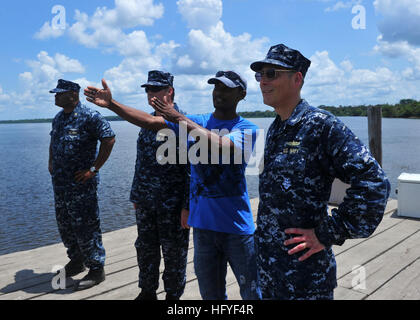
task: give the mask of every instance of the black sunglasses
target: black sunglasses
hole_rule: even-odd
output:
[[[242,83],[242,87],[245,89],[244,87],[245,85],[243,81],[239,75],[232,71],[219,71],[216,73],[216,77],[222,77],[224,76],[229,79],[233,81],[238,81],[241,85]]]
[[[216,77],[220,77],[225,76],[228,78],[232,79],[233,80],[240,79],[238,75],[232,71],[219,71],[216,73]]]
[[[297,71],[291,70],[276,69],[272,68],[274,69],[268,69],[265,71],[256,72],[255,74],[255,78],[257,82],[260,82],[263,76],[265,76],[267,79],[272,80],[278,77],[283,72],[290,73],[294,73]]]
[[[168,88],[169,87],[155,86],[148,86],[144,88],[146,93],[150,92],[155,93]]]

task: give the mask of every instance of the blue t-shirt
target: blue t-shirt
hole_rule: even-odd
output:
[[[191,138],[195,133],[190,131],[188,142],[188,157],[191,164],[190,193],[190,213],[188,223],[191,227],[227,233],[245,235],[254,233],[255,229],[248,193],[245,176],[246,165],[256,141],[258,128],[255,124],[241,117],[231,120],[220,120],[209,114],[202,115],[188,115],[187,117],[201,126],[209,130],[219,130],[219,134],[230,138],[235,145],[235,153],[223,157],[223,151],[219,151],[219,155],[209,148],[199,148],[197,142]],[[206,153],[207,163],[194,161],[193,157],[199,157],[202,152]],[[172,129],[179,135],[179,125],[166,121],[168,128]]]

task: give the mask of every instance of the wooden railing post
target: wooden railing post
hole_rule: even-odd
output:
[[[367,111],[368,119],[368,128],[369,146],[371,153],[382,167],[382,107],[378,106],[370,106]]]

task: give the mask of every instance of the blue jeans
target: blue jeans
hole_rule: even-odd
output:
[[[224,233],[194,228],[194,266],[199,285],[200,293],[204,300],[227,300],[226,287],[226,283],[227,263],[229,262],[240,288],[240,293],[243,300],[257,300],[261,299],[261,292],[258,286],[256,260],[256,254],[253,235],[240,235]]]

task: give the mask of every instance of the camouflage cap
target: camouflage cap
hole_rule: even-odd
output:
[[[227,86],[231,88],[241,87],[245,92],[247,89],[247,84],[246,80],[237,73],[233,71],[218,71],[214,77],[208,80],[209,85],[210,84],[214,84],[218,82],[219,81],[223,83]]]
[[[57,87],[55,89],[48,91],[51,93],[61,93],[71,91],[79,92],[81,87],[80,86],[79,84],[69,81],[61,79],[58,81]]]
[[[163,71],[154,70],[149,72],[148,77],[148,81],[147,83],[142,85],[141,87],[154,86],[160,86],[165,87],[169,86],[173,87],[173,83],[174,77],[172,74],[163,72]]]
[[[311,61],[302,55],[299,51],[292,49],[288,47],[283,44],[277,44],[279,45],[272,46],[267,54],[266,58],[264,60],[255,62],[250,65],[252,70],[257,72],[262,69],[264,64],[278,65],[285,68],[294,70],[302,73],[304,78],[311,64]]]

